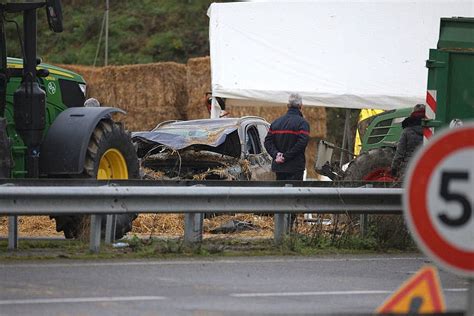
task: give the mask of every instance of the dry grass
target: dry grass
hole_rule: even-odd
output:
[[[19,228],[19,232],[20,236],[38,237],[47,236],[49,237],[54,236],[61,236],[64,234],[56,232],[55,226],[55,222],[47,216],[20,216],[18,220]],[[7,217],[0,217],[0,236],[8,236],[8,221]]]
[[[154,236],[184,236],[184,214],[142,214],[134,221],[132,233],[149,235]],[[251,214],[236,214],[235,216],[229,215],[221,215],[209,219],[205,219],[203,225],[204,233],[209,233],[210,230],[214,229],[231,220],[237,220],[250,222],[256,226],[258,230],[252,231],[247,231],[239,233],[239,235],[246,236],[255,236],[268,237],[272,235],[273,231],[273,217],[263,216],[259,216]]]

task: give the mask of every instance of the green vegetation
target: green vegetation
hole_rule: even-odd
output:
[[[97,258],[106,259],[156,258],[160,259],[173,258],[200,257],[249,256],[272,256],[293,255],[302,256],[336,254],[353,254],[410,251],[416,251],[414,244],[406,244],[403,248],[391,247],[385,243],[381,243],[375,238],[370,236],[363,238],[352,235],[346,235],[335,239],[331,236],[294,234],[287,237],[282,244],[276,246],[271,238],[239,238],[234,236],[227,238],[207,238],[200,244],[193,246],[186,245],[182,239],[170,239],[154,238],[142,239],[135,236],[125,241],[129,246],[118,248],[102,244],[100,254],[91,254],[88,249],[89,243],[77,240],[37,240],[20,241],[20,246],[18,251],[11,252],[6,250],[7,246],[7,241],[0,241],[0,261],[10,260],[65,259],[93,259]]]
[[[189,57],[205,56],[209,55],[208,30],[209,20],[206,13],[209,6],[212,2],[231,2],[229,1],[195,0],[123,0],[119,1],[110,1],[109,22],[109,64],[119,65],[169,61],[186,62]],[[64,33],[54,34],[47,27],[46,16],[41,10],[38,15],[38,53],[46,62],[72,64],[93,65],[99,40],[105,9],[105,0],[63,0]],[[8,29],[9,56],[16,57],[21,57],[21,51],[18,44],[16,28],[9,22]],[[103,36],[97,65],[103,65],[104,61],[104,36]],[[11,14],[7,17],[20,21],[16,15]]]

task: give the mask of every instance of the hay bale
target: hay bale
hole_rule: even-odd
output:
[[[286,106],[278,106],[264,107],[258,106],[260,107],[242,106],[229,106],[227,110],[230,114],[228,114],[232,117],[253,116],[258,116],[263,118],[270,123],[277,118],[285,114],[287,110]]]
[[[211,80],[210,57],[202,57],[200,58],[192,58],[188,60],[186,79],[187,85],[188,103],[186,109],[186,115],[187,119],[196,119],[209,118],[209,114],[205,104],[205,93],[211,90]]]
[[[307,178],[318,179],[319,179],[319,174],[314,170],[314,166],[316,161],[317,148],[319,140],[318,138],[311,138],[306,149],[305,154],[306,162]]]
[[[58,65],[58,66],[69,70],[79,74],[84,77],[84,79],[88,82],[92,80],[94,78],[96,78],[101,71],[101,67],[96,67],[77,65],[70,65],[60,64],[62,65]]]
[[[141,65],[115,66],[92,68],[94,67],[62,65],[63,67],[79,73],[83,75],[88,85],[87,96],[97,98],[102,105],[118,107],[126,111],[127,115],[123,120],[129,130],[147,130],[153,128],[158,123],[166,120],[185,119],[187,99],[186,82],[186,65],[170,62]]]
[[[253,115],[262,117],[270,123],[287,112],[287,107],[284,105],[280,106],[251,107],[247,106],[229,106],[228,110],[231,117],[237,117]],[[302,111],[305,118],[309,123],[311,132],[309,137],[315,137],[324,138],[326,135],[326,112],[325,108],[319,107],[311,107],[303,107]]]

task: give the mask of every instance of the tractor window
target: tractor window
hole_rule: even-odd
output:
[[[80,87],[78,82],[63,79],[59,79],[59,83],[61,91],[62,101],[67,107],[83,107],[85,100],[85,96]]]
[[[260,140],[258,134],[257,128],[254,126],[248,126],[247,129],[246,133],[246,137],[247,153],[250,154],[259,154],[262,152]]]
[[[374,144],[380,142],[386,137],[388,132],[389,132],[393,119],[389,119],[378,122],[372,130],[371,134],[369,135],[367,143],[370,144]]]

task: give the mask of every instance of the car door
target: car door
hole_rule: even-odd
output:
[[[249,169],[251,176],[251,180],[275,180],[275,174],[271,170],[271,158],[264,148],[264,135],[269,130],[266,126],[257,122],[252,122],[245,126],[245,137],[244,156],[249,162]]]

